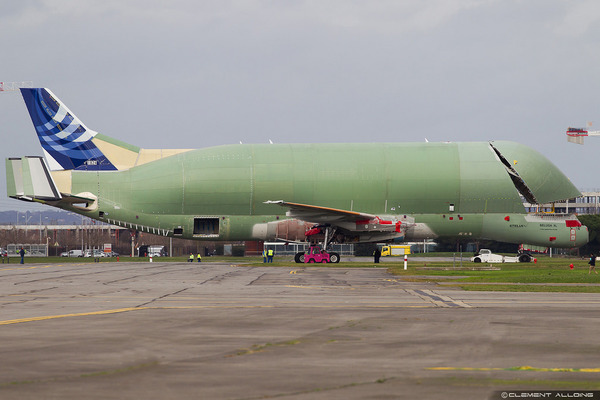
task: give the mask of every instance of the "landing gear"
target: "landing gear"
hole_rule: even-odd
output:
[[[305,252],[299,252],[295,255],[294,259],[296,263],[304,263]]]
[[[310,234],[310,236],[315,235],[318,233],[324,232],[324,244],[323,248],[317,245],[316,240],[309,240],[311,244],[308,252],[299,252],[295,254],[294,261],[297,263],[340,263],[340,257],[339,253],[332,252],[330,253],[325,250],[334,237],[336,229],[329,226],[314,226],[309,232],[315,232]]]

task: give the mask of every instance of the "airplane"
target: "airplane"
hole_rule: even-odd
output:
[[[6,159],[7,193],[11,198],[42,203],[81,214],[94,219],[133,230],[171,237],[202,240],[236,241],[247,240],[297,242],[347,243],[417,241],[442,237],[485,239],[550,247],[575,248],[588,242],[588,231],[573,214],[535,214],[526,212],[523,203],[542,204],[578,197],[580,193],[563,173],[540,153],[524,145],[508,141],[440,143],[236,144],[195,149],[144,149],[91,130],[47,88],[22,88],[21,92],[45,155]]]

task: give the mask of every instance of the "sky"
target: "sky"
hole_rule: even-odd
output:
[[[0,82],[32,81],[34,87],[49,87],[88,128],[142,148],[196,148],[235,143],[312,143],[460,141],[512,140],[533,147],[557,165],[580,190],[600,189],[597,158],[600,151],[600,138],[588,138],[584,146],[567,143],[565,131],[568,126],[584,126],[590,120],[600,129],[600,2],[594,0],[404,0],[386,1],[324,0],[286,1],[110,0],[6,0],[0,1]],[[20,92],[0,92],[0,158],[43,154]],[[45,208],[6,198],[5,166],[0,163],[0,210]]]

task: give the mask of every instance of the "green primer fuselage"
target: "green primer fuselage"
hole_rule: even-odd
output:
[[[278,200],[373,214],[383,217],[410,215],[421,228],[407,233],[406,240],[429,238],[440,236],[464,236],[560,247],[574,247],[587,242],[587,228],[577,226],[575,239],[563,220],[555,216],[535,217],[527,216],[521,198],[504,165],[508,161],[540,203],[576,197],[581,194],[552,163],[531,148],[512,142],[493,142],[505,160],[504,164],[486,141],[469,143],[307,144],[228,145],[189,151],[122,171],[110,172],[72,172],[72,193],[90,192],[98,197],[98,208],[84,215],[121,225],[163,235],[218,240],[265,240],[254,233],[256,225],[285,219],[285,209],[265,201]],[[219,219],[218,237],[194,236],[194,218],[210,217]]]

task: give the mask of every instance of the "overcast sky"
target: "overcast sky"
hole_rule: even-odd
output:
[[[565,128],[594,121],[600,131],[600,3],[596,0],[529,0],[283,1],[34,0],[0,1],[0,81],[33,81],[34,87],[48,87],[91,129],[143,148],[196,148],[233,143],[358,142],[459,141],[513,140],[534,147],[557,165],[581,189],[600,188],[599,160],[600,138],[587,138],[585,146],[566,143]],[[0,157],[43,154],[19,92],[4,92],[0,94]],[[4,165],[2,161],[0,210],[31,208],[28,204],[7,198]]]

